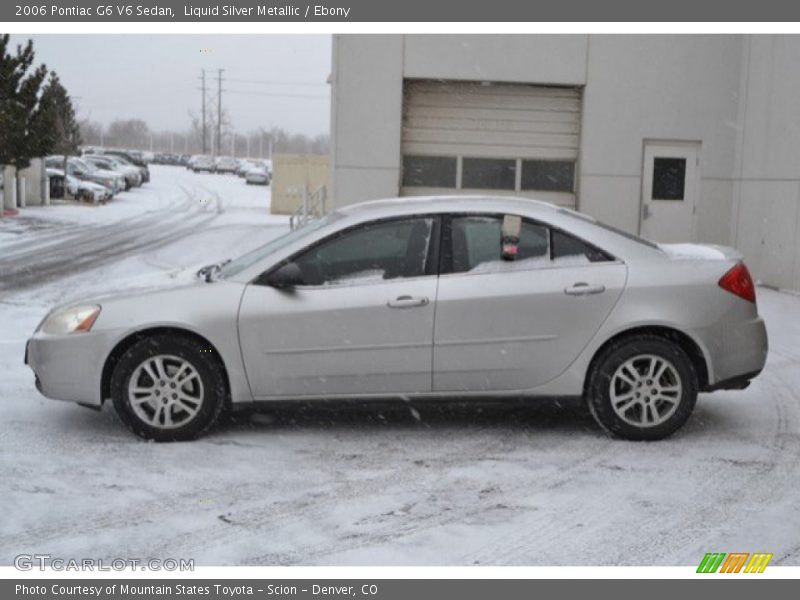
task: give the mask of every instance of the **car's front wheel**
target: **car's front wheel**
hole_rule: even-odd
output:
[[[691,360],[680,346],[666,339],[650,335],[641,335],[628,338],[605,349],[595,362],[587,390],[587,403],[594,418],[602,427],[613,435],[630,440],[658,440],[671,435],[687,421],[695,405],[698,391],[697,375]]]
[[[179,441],[192,439],[204,433],[217,421],[224,404],[226,389],[223,368],[210,349],[187,337],[161,334],[148,337],[137,342],[122,355],[113,372],[111,382],[111,395],[118,415],[131,431],[148,440],[163,441]]]

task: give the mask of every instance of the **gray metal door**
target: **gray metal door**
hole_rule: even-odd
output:
[[[397,392],[428,392],[431,388],[432,337],[436,276],[358,286],[299,288],[292,293],[254,284],[247,287],[241,304],[239,321],[242,352],[250,384],[255,397],[373,394]]]
[[[543,385],[564,371],[587,344],[611,310],[624,287],[627,269],[620,263],[599,263],[578,267],[557,267],[503,273],[453,274],[440,276],[434,336],[434,391],[497,390],[523,390]]]

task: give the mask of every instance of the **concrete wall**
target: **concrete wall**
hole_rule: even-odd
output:
[[[7,209],[23,208],[29,206],[39,206],[49,203],[49,191],[44,160],[40,158],[34,158],[26,169],[22,169],[18,174],[12,166],[3,166],[4,182],[2,205]],[[19,187],[23,193],[19,198],[16,192],[17,178],[23,181]]]
[[[736,36],[612,36],[594,35],[589,41],[587,82],[585,86],[580,163],[579,209],[607,222],[634,233],[638,233],[641,196],[644,139],[700,141],[700,185],[697,206],[697,239],[709,242],[726,243],[730,226],[730,200],[737,133],[736,123],[741,57],[741,38]]]
[[[332,136],[331,159],[332,166],[331,189],[334,205],[350,204],[364,200],[398,195],[400,172],[400,141],[402,110],[402,89],[403,35],[355,35],[334,37],[332,64],[332,109],[331,130]]]
[[[44,160],[40,158],[31,159],[31,165],[25,169],[21,170],[19,174],[25,181],[25,198],[19,198],[18,203],[20,207],[29,206],[39,206],[45,204],[45,188],[47,184]]]
[[[743,251],[757,277],[766,283],[784,288],[800,289],[800,107],[800,39],[796,36],[748,36],[745,41],[742,79],[745,83],[740,114],[741,134],[738,146],[736,177],[733,196],[731,242]]]
[[[464,35],[334,36],[332,123],[332,194],[336,206],[399,194],[403,78],[416,78],[574,85],[584,88],[577,194],[578,209],[635,233],[639,230],[644,140],[697,141],[700,145],[700,176],[694,235],[696,241],[733,245],[743,251],[757,278],[772,285],[800,290],[800,111],[797,107],[800,96],[800,40],[797,36],[687,35],[676,36],[560,35],[518,35],[496,36]]]

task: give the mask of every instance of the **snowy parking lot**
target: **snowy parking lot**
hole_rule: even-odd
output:
[[[669,440],[652,443],[623,442],[606,438],[579,402],[399,402],[276,405],[222,424],[206,437],[191,443],[157,444],[140,441],[122,426],[109,405],[100,413],[40,397],[23,357],[25,340],[51,306],[72,297],[191,277],[200,265],[242,253],[288,230],[288,218],[269,215],[269,188],[248,185],[234,176],[194,174],[178,167],[155,167],[151,183],[123,194],[105,207],[61,206],[23,210],[18,218],[0,220],[0,564],[11,564],[15,555],[41,553],[64,558],[158,557],[192,558],[199,564],[600,565],[697,565],[705,552],[773,552],[773,564],[800,565],[800,297],[759,288],[759,306],[770,332],[770,353],[766,369],[747,390],[702,394],[690,422]]]

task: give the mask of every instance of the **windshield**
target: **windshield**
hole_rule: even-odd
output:
[[[273,253],[309,235],[319,229],[341,218],[341,214],[334,212],[320,219],[311,221],[302,227],[291,231],[246,254],[239,257],[226,264],[217,275],[221,278],[232,277],[259,262]]]

